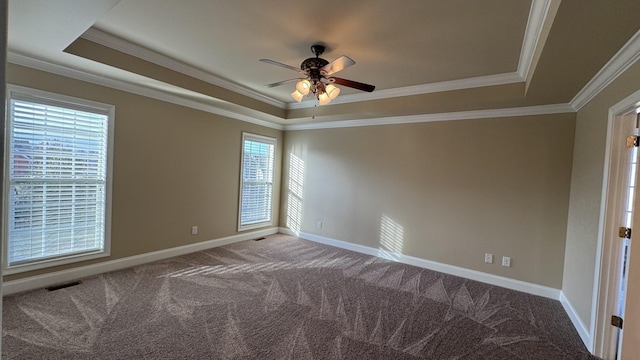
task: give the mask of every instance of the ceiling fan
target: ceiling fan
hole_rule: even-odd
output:
[[[338,96],[340,89],[332,84],[341,85],[368,92],[372,92],[376,86],[367,84],[332,76],[335,73],[355,64],[355,61],[344,55],[331,62],[319,57],[325,50],[325,46],[317,44],[311,46],[311,50],[315,57],[304,60],[298,68],[268,59],[260,59],[260,61],[270,64],[290,69],[305,76],[265,85],[265,87],[274,87],[288,83],[297,82],[296,89],[291,95],[296,101],[301,102],[303,97],[310,93],[315,95],[321,105],[327,104]]]

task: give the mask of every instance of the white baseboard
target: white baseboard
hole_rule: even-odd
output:
[[[152,252],[114,260],[49,273],[6,282],[3,283],[2,288],[3,295],[8,295],[24,291],[36,289],[80,279],[104,273],[123,269],[151,262],[165,259],[238,242],[252,239],[277,233],[279,229],[275,227],[268,229],[243,233],[231,236]]]
[[[592,351],[593,344],[591,336],[569,301],[560,290],[526,282],[432,261],[364,246],[308,233],[296,233],[289,229],[280,227],[239,234],[231,236],[138,255],[50,273],[6,282],[2,286],[3,296],[76,280],[108,272],[127,268],[169,258],[277,233],[281,233],[300,237],[304,239],[324,244],[383,258],[440,272],[486,283],[553,299],[560,301],[588,350]]]
[[[585,346],[589,352],[594,353],[593,340],[589,331],[580,318],[569,300],[565,296],[562,291],[560,294],[560,301],[567,314],[571,320],[575,328],[582,340]]]
[[[390,252],[358,244],[351,243],[308,233],[301,232],[297,233],[287,228],[280,228],[278,232],[316,242],[391,260],[440,272],[486,283],[543,297],[559,300],[586,347],[588,351],[593,352],[593,341],[589,332],[570,302],[564,295],[561,290],[540,285],[503,277],[495,275],[414,257],[402,254]]]
[[[281,233],[297,236],[304,239],[370,255],[387,259],[431,270],[462,277],[473,280],[514,290],[523,292],[556,300],[560,300],[561,290],[527,282],[508,278],[478,271],[432,261],[398,253],[394,253],[384,250],[338,240],[304,232],[296,233],[286,228],[279,228]]]

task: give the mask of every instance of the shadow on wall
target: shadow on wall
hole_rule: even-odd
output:
[[[287,211],[287,227],[297,235],[300,233],[303,216],[303,201],[304,179],[304,161],[292,153],[290,154],[288,188]]]
[[[384,258],[389,259],[394,261],[398,261],[403,251],[404,231],[404,227],[384,214],[383,216],[382,214],[380,228],[380,247],[378,251],[378,256]]]

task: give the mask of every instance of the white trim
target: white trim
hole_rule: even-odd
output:
[[[103,86],[139,95],[207,112],[234,119],[258,125],[279,130],[283,130],[283,126],[279,124],[252,117],[221,108],[217,106],[198,101],[182,96],[177,95],[164,91],[101,76],[64,66],[52,63],[25,55],[13,52],[8,52],[7,61],[14,64],[23,66],[86,82]],[[216,98],[215,101],[221,101]]]
[[[570,104],[576,111],[579,110],[609,85],[623,73],[640,59],[640,31],[637,31],[627,42],[579,92],[571,101]]]
[[[539,43],[543,28],[548,16],[551,0],[533,0],[532,2],[520,56],[517,73],[525,82],[528,77],[535,54],[535,51]]]
[[[246,132],[242,132],[241,145],[240,151],[241,155],[240,161],[239,188],[238,216],[237,229],[239,231],[244,231],[260,227],[271,226],[274,218],[273,213],[274,209],[273,205],[275,192],[274,183],[276,165],[276,161],[275,157],[278,149],[277,138]],[[273,171],[271,181],[271,207],[268,221],[267,220],[256,223],[252,223],[244,225],[242,223],[242,215],[243,209],[242,207],[244,191],[244,182],[245,150],[245,142],[248,141],[258,142],[269,145],[273,145],[273,158],[271,159],[273,163]]]
[[[525,81],[528,77],[535,54],[550,7],[552,0],[533,0],[529,16],[516,72],[491,75],[377,91],[373,93],[368,93],[345,95],[334,100],[332,104],[348,103],[422,94],[438,92],[508,84]],[[305,101],[301,103],[286,103],[229,81],[171,58],[91,27],[80,37],[181,73],[224,88],[237,93],[283,109],[299,109],[312,107],[316,105],[316,101]],[[570,102],[571,106],[577,111],[581,108],[631,66],[640,58],[640,31],[638,31],[587,84]]]
[[[12,281],[4,282],[2,288],[3,294],[7,295],[76,280],[104,273],[132,267],[156,261],[204,250],[273,234],[278,233],[278,228],[274,227],[264,230],[234,235],[216,239],[147,253],[75,268],[45,274]]]
[[[371,93],[362,93],[339,96],[332,101],[330,105],[342,104],[407,96],[450,91],[501,85],[516,83],[524,81],[516,72],[491,75],[462,79],[426,84],[383,90],[378,90]],[[300,103],[295,102],[286,104],[289,111],[295,109],[311,108],[317,105],[317,100],[308,100]]]
[[[575,113],[574,109],[568,104],[557,104],[553,105],[545,105],[525,107],[499,109],[477,110],[470,111],[415,115],[367,119],[363,119],[297,124],[284,126],[284,131],[340,128],[397,124],[423,123],[428,122],[464,120],[524,116],[569,113]]]
[[[307,124],[283,126],[279,124],[248,116],[163,91],[104,77],[9,51],[7,58],[8,62],[48,72],[67,77],[100,85],[184,106],[255,124],[280,130],[313,129],[315,124]],[[331,104],[347,103],[359,101],[463,89],[513,83],[524,81],[518,73],[509,73],[465,79],[378,91],[370,94],[361,94],[345,95],[334,100]],[[621,74],[640,59],[640,31],[638,31],[587,84],[569,103],[574,112],[580,109]],[[390,123],[409,123],[422,121],[413,121],[413,117],[421,116],[425,117],[425,121],[442,121],[472,118],[473,111],[466,112],[395,117]],[[287,105],[288,109],[306,108],[314,106],[316,102],[311,101]],[[318,127],[323,128],[361,126],[366,126],[366,123],[353,125],[349,123],[360,120],[350,120],[339,126]],[[521,108],[521,109],[546,107],[560,105],[545,105]],[[486,110],[486,112],[495,111],[497,116],[506,109]],[[567,110],[561,110],[557,112],[571,112]],[[457,114],[462,114],[467,114],[461,118]]]
[[[485,283],[552,299],[559,301],[561,290],[527,282],[508,278],[478,271],[437,262],[402,254],[385,251],[367,246],[334,239],[313,234],[302,232],[296,235],[293,231],[285,228],[280,228],[280,232],[316,242],[377,257],[381,257],[398,262],[419,267]]]
[[[603,170],[603,180],[601,194],[601,201],[598,222],[598,229],[596,251],[594,262],[594,274],[592,294],[592,300],[591,317],[589,323],[590,333],[592,348],[587,349],[595,355],[604,351],[605,338],[604,333],[607,329],[600,329],[597,323],[600,316],[599,312],[605,311],[606,306],[606,297],[601,302],[600,295],[602,290],[603,282],[600,278],[604,275],[602,267],[603,261],[605,222],[609,200],[608,196],[610,184],[609,177],[611,162],[611,141],[613,129],[613,119],[609,116],[607,131],[605,150],[605,156]]]
[[[94,28],[90,28],[80,37],[96,43],[172,70],[204,81],[283,109],[297,109],[313,107],[318,103],[314,100],[288,103],[280,101],[226,80],[209,73],[193,67],[189,65]],[[474,88],[522,82],[524,78],[517,72],[513,72],[448,81],[377,91],[373,93],[362,93],[342,96],[332,101],[332,104],[348,103],[438,92]],[[529,41],[523,44],[523,50],[530,47],[533,49],[525,51],[525,55],[532,57],[526,62],[531,63],[542,25],[534,24],[533,29],[539,27],[537,35],[526,34],[525,39]],[[546,8],[532,7],[531,11],[545,11],[545,13],[530,14],[530,21],[544,21],[546,14]],[[551,0],[536,0],[534,2],[547,2]],[[531,31],[528,23],[527,32]]]
[[[96,75],[13,52],[8,52],[8,62],[78,80],[103,86],[191,108],[246,122],[279,130],[296,130],[319,129],[379,125],[413,123],[488,118],[512,116],[542,115],[547,114],[575,112],[573,108],[566,104],[545,105],[515,108],[479,110],[446,113],[413,115],[371,119],[362,119],[311,123],[291,125],[282,125],[241,114],[215,106],[164,91]]]
[[[6,84],[7,105],[11,104],[11,100],[16,99],[62,107],[104,115],[107,117],[107,125],[106,174],[104,206],[104,230],[102,248],[82,253],[75,253],[58,256],[48,259],[35,259],[31,263],[10,265],[8,248],[9,240],[7,231],[3,232],[2,243],[2,262],[3,274],[8,275],[94,259],[102,258],[110,256],[111,248],[111,240],[113,157],[115,118],[115,105],[95,101],[12,84]],[[5,181],[3,192],[5,201],[3,205],[8,210],[10,201],[9,190],[9,181]],[[11,113],[11,117],[7,119],[7,124],[13,126],[13,108],[8,105],[7,114]],[[5,154],[11,154],[11,141],[5,141]],[[5,229],[8,225],[9,216],[5,214],[2,219]],[[10,168],[5,166],[5,179],[10,179]],[[11,134],[6,136],[10,138]]]
[[[615,189],[618,185],[617,175],[618,171],[611,166],[617,166],[617,160],[613,158],[614,154],[612,150],[614,137],[623,136],[615,132],[614,121],[635,107],[640,106],[640,89],[613,106],[609,109],[603,171],[603,179],[598,227],[598,233],[596,249],[595,266],[592,299],[592,303],[589,334],[592,340],[590,351],[597,356],[604,357],[610,349],[611,334],[606,322],[611,313],[611,301],[609,294],[615,286],[611,284],[610,279],[615,276],[610,273],[616,269],[611,269],[610,263],[612,259],[611,249],[605,243],[605,234],[617,227],[617,216],[615,209],[620,200],[614,195],[620,192]]]
[[[360,93],[340,96],[332,101],[332,105],[392,98],[465,89],[511,84],[526,81],[535,55],[535,51],[539,43],[543,28],[548,15],[552,0],[533,0],[531,6],[519,59],[518,67],[516,72],[497,74],[411,86],[376,91],[372,93]],[[300,102],[287,103],[287,110],[310,108],[317,105],[317,101],[313,100]]]
[[[289,228],[285,227],[279,227],[278,230],[279,233],[292,236],[299,237],[300,237],[300,233],[299,231],[295,231]]]
[[[507,84],[525,81],[530,70],[552,0],[533,0],[528,18],[516,72],[498,74],[420,85],[377,91],[373,93],[362,93],[342,96],[334,100],[333,104],[348,103],[446,91]],[[174,71],[190,76],[243,95],[283,109],[298,109],[316,106],[316,101],[311,100],[300,103],[280,101],[253,90],[219,77],[211,73],[196,68],[190,65],[97,29],[89,28],[81,37],[87,40],[161,66]]]
[[[206,82],[277,107],[284,109],[285,103],[252,90],[199,69],[159,53],[135,44],[123,39],[99,30],[95,28],[90,28],[80,37],[87,40],[155,64],[180,73]]]
[[[624,113],[629,113],[635,108],[640,107],[640,90],[637,90],[610,108],[608,112],[609,116],[609,120],[613,120],[615,116],[621,116],[626,114]]]
[[[562,305],[579,335],[585,346],[592,353],[593,343],[593,338],[591,337],[591,333],[584,324],[578,315],[575,309],[569,300],[565,296],[563,292],[560,292],[560,301]]]

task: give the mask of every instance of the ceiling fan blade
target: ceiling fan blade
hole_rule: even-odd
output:
[[[344,55],[333,61],[319,69],[322,75],[330,75],[337,72],[342,70],[347,67],[355,64],[355,61],[348,57]]]
[[[305,73],[302,69],[298,68],[285,64],[273,60],[267,59],[260,59],[261,62],[263,62],[274,65],[286,68],[300,73],[305,74]]]
[[[374,91],[375,87],[374,85],[367,84],[354,81],[341,78],[333,77],[329,78],[330,81],[335,83],[336,84],[345,86],[364,91],[369,92],[370,92]]]
[[[300,80],[299,78],[294,78],[296,79],[291,79],[285,80],[278,82],[264,85],[264,87],[270,88],[278,86],[289,83],[296,82]]]

